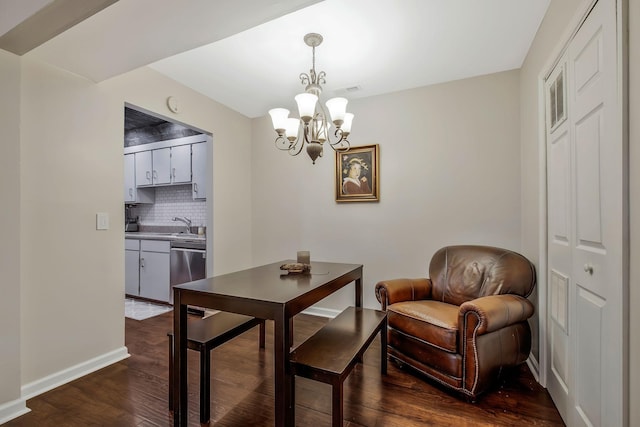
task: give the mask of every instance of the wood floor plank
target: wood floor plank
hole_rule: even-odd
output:
[[[380,376],[380,341],[378,336],[364,355],[364,363],[357,366],[344,383],[344,425],[354,427],[475,426],[560,426],[564,425],[547,392],[533,378],[526,365],[522,365],[475,404],[467,403],[412,371],[401,369],[393,363],[388,364],[388,375]],[[6,423],[6,427],[33,426],[129,426],[144,427],[172,425],[172,415],[168,410],[168,339],[166,334],[172,327],[172,311],[143,321],[125,320],[125,342],[131,357],[29,400],[26,405],[33,411]],[[273,347],[273,323],[267,322],[266,350],[258,350],[258,327],[213,350],[211,413],[211,426],[272,426],[274,422]],[[296,426],[328,426],[331,422],[331,389],[328,385],[303,378],[296,378]],[[199,426],[198,391],[198,356],[196,352],[188,351],[189,425]],[[326,319],[298,314],[294,321],[294,346],[322,327]]]

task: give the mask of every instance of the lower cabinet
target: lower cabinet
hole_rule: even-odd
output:
[[[127,294],[165,302],[170,302],[170,242],[157,240],[137,240],[127,239],[126,241],[134,241],[139,242],[140,246],[138,254],[138,274],[139,280],[136,294],[134,275],[136,270],[134,265],[135,259],[135,255],[129,253],[135,250],[125,249],[125,263],[126,273],[125,288]]]
[[[139,288],[140,278],[139,274],[140,240],[129,239],[125,239],[125,293],[128,295],[139,296]]]

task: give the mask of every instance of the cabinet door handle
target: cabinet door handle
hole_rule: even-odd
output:
[[[175,180],[176,175],[176,171],[175,173],[176,169],[174,167],[172,170],[172,175]]]
[[[144,262],[145,261],[144,258],[140,258],[140,267],[143,268],[145,267]]]
[[[146,171],[146,179],[149,181],[151,181],[151,175],[150,171]]]
[[[131,188],[129,188],[129,193],[130,197],[133,197],[133,189]]]
[[[193,185],[193,189],[194,193],[196,193],[197,195],[198,191],[198,184],[194,182]]]

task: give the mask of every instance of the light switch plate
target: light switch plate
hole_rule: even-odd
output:
[[[108,213],[102,212],[98,212],[96,215],[96,229],[99,230],[108,230],[109,228],[109,217]]]

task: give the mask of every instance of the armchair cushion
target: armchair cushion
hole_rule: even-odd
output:
[[[458,352],[458,323],[459,307],[437,301],[427,300],[396,303],[388,307],[388,323],[390,328],[394,328],[443,350],[453,353]]]

